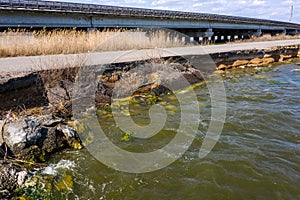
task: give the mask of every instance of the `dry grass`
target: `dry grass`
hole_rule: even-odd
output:
[[[142,30],[129,31],[121,29],[85,32],[74,29],[72,30],[59,30],[47,31],[45,30],[30,32],[22,30],[10,30],[5,32],[0,35],[0,57],[32,56],[39,55],[64,54],[70,54],[85,53],[95,51],[111,51],[120,50],[141,49],[166,47],[183,46],[181,39],[176,40],[168,38],[173,38],[173,35],[165,31],[156,31],[146,36],[146,32],[140,31]]]
[[[9,30],[3,33],[0,33],[0,57],[32,56],[41,55],[64,54],[72,54],[85,53],[97,51],[111,51],[122,50],[141,49],[162,48],[184,46],[181,37],[182,35],[172,33],[166,30],[159,30],[147,32],[142,30],[135,30],[131,31],[123,29],[109,29],[101,31],[95,31],[87,32],[74,29],[70,30],[56,30],[48,31],[44,30],[31,32],[17,29],[19,30]],[[237,42],[245,42],[266,41],[292,39],[299,39],[300,35],[293,36],[285,35],[280,35],[272,36],[267,34],[260,37],[252,37],[251,39],[240,41],[234,41]]]
[[[270,34],[265,34],[259,37],[253,37],[249,39],[236,41],[234,42],[257,42],[266,41],[283,40],[296,39],[300,39],[300,34],[292,36],[290,35],[276,34],[278,35],[273,36]]]

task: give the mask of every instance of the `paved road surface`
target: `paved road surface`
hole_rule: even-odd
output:
[[[300,45],[300,39],[295,40],[288,40],[272,41],[262,42],[240,43],[219,45],[203,46],[198,46],[174,48],[158,49],[144,50],[122,51],[107,52],[97,53],[81,54],[71,55],[61,55],[39,56],[20,57],[12,58],[0,58],[0,75],[4,73],[15,73],[22,72],[37,71],[42,69],[46,69],[66,67],[72,67],[78,63],[83,62],[88,65],[116,63],[119,62],[127,62],[159,57],[175,56],[176,55],[180,56],[195,55],[202,55],[215,53],[228,52],[238,50],[266,49],[271,47],[295,45]]]

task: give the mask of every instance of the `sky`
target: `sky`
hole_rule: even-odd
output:
[[[294,12],[292,22],[300,24],[300,0],[233,0],[61,0],[67,2],[92,3],[97,4],[118,6],[137,7],[141,8],[160,9],[183,11],[194,12],[219,14],[239,16],[258,18],[265,19],[284,21],[289,21],[291,14],[291,6],[294,5]]]

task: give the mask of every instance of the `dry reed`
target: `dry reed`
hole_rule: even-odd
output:
[[[47,31],[44,29],[40,31],[35,31],[31,32],[24,30],[19,29],[15,30],[10,30],[0,33],[0,57],[32,56],[41,55],[64,54],[72,54],[85,53],[97,51],[111,51],[122,50],[141,49],[162,48],[184,46],[184,44],[181,39],[182,35],[165,30],[148,31],[138,30],[129,31],[124,29],[108,29],[101,31],[93,31],[87,32],[74,29],[71,30],[67,29]],[[299,39],[300,35],[293,36],[285,35],[280,35],[272,36],[267,34],[260,37],[252,37],[252,39],[236,41],[234,42],[245,42],[266,41],[292,39]]]
[[[264,34],[264,35],[257,37],[251,37],[250,39],[242,40],[234,41],[237,42],[259,42],[266,41],[283,40],[296,39],[300,39],[300,34],[295,35],[291,36],[293,35],[287,35],[281,34],[273,35],[273,36],[270,34]]]
[[[99,31],[93,31],[87,32],[74,29],[72,30],[57,30],[47,31],[45,30],[29,32],[24,30],[11,30],[1,33],[0,38],[0,57],[32,56],[40,55],[63,54],[71,54],[86,53],[96,51],[108,51],[153,48],[183,46],[181,39],[169,39],[174,36],[166,31],[157,31],[147,35],[143,30],[128,31],[123,29],[118,29]]]

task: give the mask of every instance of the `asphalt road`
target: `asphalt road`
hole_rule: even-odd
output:
[[[270,41],[262,42],[240,43],[205,46],[197,46],[173,48],[157,49],[141,50],[119,51],[109,52],[93,53],[70,55],[60,55],[38,56],[19,57],[9,58],[0,58],[0,73],[1,74],[38,71],[44,69],[73,67],[81,63],[88,65],[96,65],[114,63],[136,61],[152,58],[172,56],[204,55],[207,54],[227,52],[239,50],[266,49],[279,46],[300,45],[300,39],[288,40]]]

